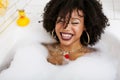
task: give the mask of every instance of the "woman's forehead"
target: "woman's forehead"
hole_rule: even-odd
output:
[[[84,16],[84,14],[82,10],[74,10],[71,15],[71,17],[79,17],[77,16],[82,17]]]

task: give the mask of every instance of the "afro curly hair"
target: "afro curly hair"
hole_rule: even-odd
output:
[[[87,42],[88,39],[85,33],[83,31],[83,34],[81,36],[80,41],[83,45],[88,46],[86,45],[91,45],[91,46],[95,44],[101,37],[101,35],[104,31],[105,27],[109,25],[108,23],[108,19],[104,14],[102,10],[102,4],[100,4],[100,2],[96,0],[50,0],[47,4],[44,9],[43,18],[43,26],[46,30],[46,31],[51,33],[51,35],[53,30],[54,30],[56,23],[56,21],[59,16],[63,18],[61,19],[65,19],[67,14],[69,13],[71,15],[72,11],[76,9],[78,10],[82,10],[84,14],[84,23],[86,30],[88,33],[90,37],[90,41],[89,44],[84,43]],[[56,40],[59,42],[58,36],[57,38],[55,31],[54,33],[54,36],[56,36]],[[70,17],[72,16],[70,16],[68,16]]]

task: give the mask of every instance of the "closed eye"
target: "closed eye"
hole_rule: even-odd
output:
[[[79,22],[73,22],[70,24],[79,24]]]

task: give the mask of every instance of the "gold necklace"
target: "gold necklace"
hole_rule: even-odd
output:
[[[83,46],[82,46],[79,48],[72,50],[65,50],[61,48],[59,47],[61,46],[56,46],[56,51],[63,55],[65,59],[68,59],[69,61],[71,52],[73,54],[79,51],[80,52],[81,52],[85,51]]]
[[[91,51],[90,50],[88,47],[84,46],[76,47],[76,49],[70,50],[66,50],[61,47],[60,46],[58,43],[54,43],[56,44],[52,44],[52,46],[50,45],[46,45],[48,49],[50,54],[48,55],[47,60],[49,62],[56,65],[62,65],[67,64],[71,61],[78,59],[77,58],[82,56]]]

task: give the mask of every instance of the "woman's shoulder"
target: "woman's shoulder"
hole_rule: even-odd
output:
[[[54,43],[40,43],[50,51],[54,51],[56,49],[56,45],[58,45],[58,43],[56,42],[52,42]]]

